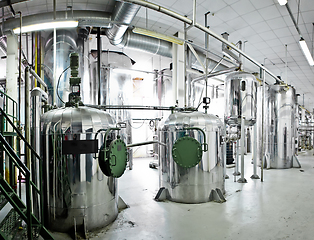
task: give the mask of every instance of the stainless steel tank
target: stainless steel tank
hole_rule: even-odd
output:
[[[292,86],[276,84],[277,85],[272,85],[266,88],[265,108],[264,112],[267,112],[264,117],[265,121],[264,129],[265,153],[266,167],[280,169],[293,167],[293,159],[295,156],[295,127],[295,117],[297,105],[296,104],[296,95],[295,90]],[[259,128],[261,128],[261,120],[258,123]],[[259,146],[261,145],[261,141],[258,136]]]
[[[81,106],[79,107],[68,107],[52,110],[44,114],[41,119],[41,150],[44,163],[43,171],[45,198],[44,196],[45,212],[47,219],[46,225],[51,229],[56,231],[65,232],[76,227],[78,229],[81,225],[88,231],[105,226],[112,222],[117,217],[118,209],[117,180],[112,177],[108,177],[103,174],[99,166],[99,162],[94,158],[95,154],[101,147],[104,141],[104,130],[115,127],[115,121],[109,113],[88,107]],[[73,145],[69,140],[79,140],[77,145]],[[114,132],[111,132],[107,138],[114,138]],[[96,134],[101,128],[103,131]]]
[[[269,89],[269,95],[267,103],[268,109],[268,114],[266,118],[266,126],[268,126],[268,129],[266,129],[267,136],[266,145],[266,153],[269,157],[267,159],[269,162],[270,168],[291,168],[293,165],[293,158],[295,154],[295,119],[296,97],[295,89],[293,87],[285,85],[272,85]]]
[[[235,72],[227,76],[225,82],[225,122],[229,125],[241,125],[241,116],[245,116],[245,125],[250,126],[254,125],[256,121],[256,102],[257,88],[258,84],[255,76],[249,73],[243,72]]]
[[[222,138],[224,131],[223,123],[216,116],[199,112],[177,112],[170,115],[163,125],[160,128],[159,133],[160,141],[167,146],[160,146],[159,159],[160,188],[166,188],[168,191],[168,199],[175,202],[190,203],[199,203],[208,202],[212,189],[219,189],[224,193],[224,169],[223,171],[224,158],[222,148]],[[179,142],[186,137],[190,137],[190,141],[185,149],[183,154],[189,154],[191,146],[197,143],[195,142],[204,143],[204,136],[202,130],[205,134],[205,139],[208,145],[208,151],[203,153],[197,152],[199,160],[190,166],[182,166],[182,164],[178,164],[175,158],[177,157],[174,152]]]

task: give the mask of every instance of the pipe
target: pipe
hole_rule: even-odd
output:
[[[207,76],[207,78],[215,77],[218,76],[228,73],[235,71],[236,71],[240,68],[238,67],[234,67],[230,68],[227,68],[227,69],[214,72],[208,74]],[[191,83],[192,84],[193,84],[198,81],[204,80],[206,77],[206,76],[203,75],[203,76],[198,77],[193,79]],[[222,79],[222,83],[224,82]]]
[[[190,108],[184,108],[170,107],[154,106],[150,106],[132,105],[91,105],[87,104],[84,106],[100,109],[119,109],[138,110],[162,110],[167,111],[165,110],[174,111],[185,111],[183,110],[192,111],[196,111],[196,109]]]
[[[127,148],[140,146],[145,145],[152,144],[156,144],[156,143],[164,146],[168,146],[166,144],[158,141],[148,141],[146,142],[142,142],[138,143],[130,144],[126,146]]]
[[[42,80],[32,68],[29,68],[29,71],[36,79],[45,89],[46,91],[47,89],[47,84],[43,81],[45,80]]]
[[[219,35],[212,31],[206,27],[198,23],[194,23],[195,27],[206,33],[207,33],[214,38],[220,41],[243,56],[257,66],[262,69],[266,72],[276,80],[280,81],[275,74],[274,74],[267,69],[258,62],[249,56],[230,42],[226,40]],[[124,0],[124,2],[127,2],[135,4],[146,7],[151,9],[165,14],[183,22],[191,25],[194,22],[192,20],[168,9],[144,0]]]
[[[264,115],[265,109],[264,111],[265,105],[265,81],[266,83],[265,79],[266,77],[265,70],[262,70],[261,68],[261,73],[263,81],[262,101],[262,139],[261,156],[261,182],[263,182],[263,178],[264,160],[264,150],[265,146],[264,141],[265,119]]]
[[[97,28],[97,69],[98,87],[98,105],[101,105],[101,55],[102,47],[100,33],[100,28],[101,27]]]
[[[115,46],[117,46],[123,48],[140,49],[140,50],[170,58],[172,57],[172,43],[166,41],[151,37],[133,33],[131,30],[127,30],[121,42]]]
[[[239,183],[246,183],[247,181],[244,176],[244,161],[245,145],[244,147],[245,143],[245,117],[242,116],[241,123],[241,141],[240,139],[241,143],[241,178],[239,179],[238,180]]]
[[[106,29],[105,32],[111,44],[116,45],[120,44],[127,29],[129,24],[130,24],[140,8],[138,5],[136,5],[125,2],[116,1],[112,15],[111,21],[120,22],[123,24],[113,24],[113,25],[110,29]]]
[[[19,76],[18,80],[19,94],[18,102],[19,106],[19,118],[18,116],[19,128],[21,125],[21,84],[22,66],[22,31],[20,31],[19,37]],[[20,30],[22,29],[22,14],[23,13],[19,12],[20,16]],[[27,165],[29,169],[29,164],[27,161]]]
[[[101,11],[76,10],[73,11],[73,16],[72,20],[79,21],[79,26],[83,27],[86,26],[100,26],[106,28],[110,27],[111,21],[109,13],[105,13]],[[26,16],[23,17],[23,22],[24,26],[29,25],[37,24],[39,22],[51,22],[54,17],[54,11],[32,15]],[[18,19],[8,19],[1,24],[3,28],[4,35],[6,32],[10,32],[15,28],[19,27],[19,23]],[[56,11],[56,17],[59,21],[66,20],[66,11]]]
[[[25,70],[25,138],[28,143],[32,142],[31,141],[30,132],[30,83],[29,68],[31,67],[26,67]],[[31,169],[30,166],[32,165],[30,164],[31,154],[30,150],[26,145],[25,147],[25,160],[28,168]]]

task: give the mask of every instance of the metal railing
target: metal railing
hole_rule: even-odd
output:
[[[25,178],[26,194],[26,215],[27,221],[28,239],[32,239],[32,230],[33,226],[32,221],[32,200],[31,202],[32,196],[31,197],[32,191],[36,192],[40,197],[40,212],[41,222],[44,222],[43,203],[43,188],[41,178],[42,180],[42,162],[40,157],[37,153],[26,140],[22,134],[10,118],[11,116],[7,115],[4,110],[0,106],[0,113],[1,123],[5,122],[12,127],[13,130],[17,135],[24,143],[26,148],[28,147],[39,162],[39,189],[35,183],[31,181],[31,175],[30,171],[27,167],[21,160],[10,145],[6,140],[4,136],[3,137],[5,126],[3,125],[1,126],[0,141],[5,151],[10,157],[8,158],[11,164],[12,162],[15,168],[16,167]]]

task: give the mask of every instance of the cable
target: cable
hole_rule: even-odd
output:
[[[63,104],[65,104],[65,103],[61,98],[59,95],[58,88],[59,88],[59,84],[61,77],[65,71],[69,69],[70,67],[69,65],[67,68],[63,70],[63,71],[60,75],[58,79],[57,87],[56,92],[58,97]]]

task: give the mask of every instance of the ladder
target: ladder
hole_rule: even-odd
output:
[[[43,192],[41,171],[42,169],[42,162],[40,157],[27,141],[11,119],[14,119],[12,115],[8,116],[5,111],[5,107],[0,107],[0,155],[1,159],[0,174],[0,210],[9,203],[12,207],[12,208],[0,224],[0,239],[15,239],[16,235],[19,234],[19,239],[29,239],[31,240],[38,237],[38,235],[45,239],[54,239],[47,229],[43,225],[44,220],[43,203]],[[25,148],[28,147],[39,162],[39,170],[40,174],[39,178],[39,187],[31,180],[31,172],[21,160],[20,158],[6,138],[9,135],[17,135],[25,144]],[[9,183],[5,178],[3,169],[4,163],[4,154],[7,156],[5,161],[9,161],[9,164],[13,166],[12,169],[18,169],[20,173],[25,181],[25,203],[16,192],[14,173],[10,173]],[[32,196],[36,193],[40,200],[40,219],[36,217],[32,208]],[[7,132],[8,126],[9,124],[14,131],[14,133]],[[24,222],[26,225],[26,229],[22,228]]]

